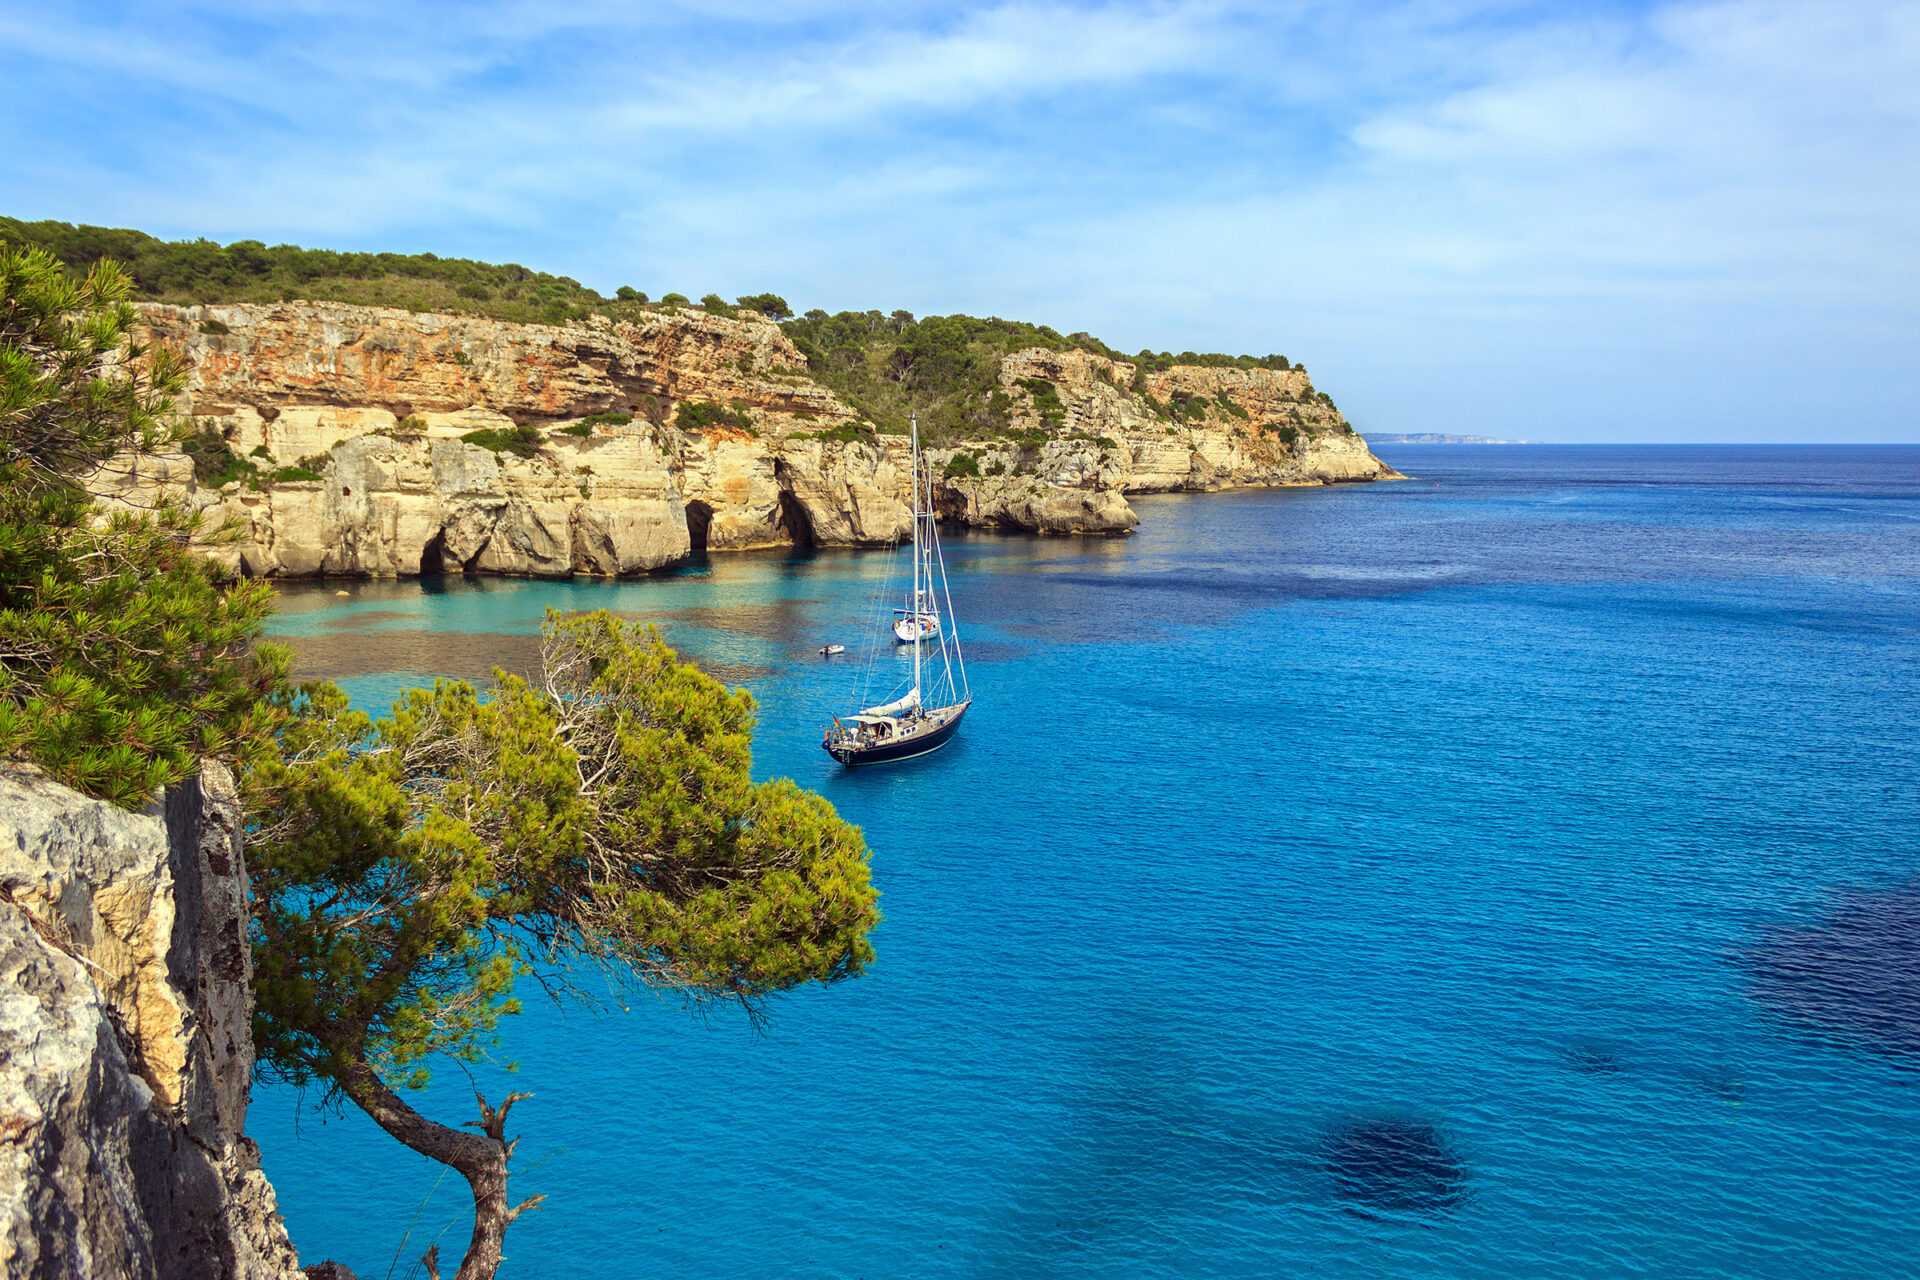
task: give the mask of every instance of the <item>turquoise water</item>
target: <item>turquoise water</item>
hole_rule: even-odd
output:
[[[1920,1269],[1920,449],[1402,448],[1381,452],[1417,480],[1395,485],[1140,499],[1141,532],[1124,541],[960,537],[947,554],[978,702],[957,742],[923,762],[843,774],[817,746],[823,717],[898,674],[859,653],[900,555],[840,553],[726,557],[661,580],[622,584],[360,585],[289,592],[280,627],[369,705],[427,673],[523,661],[544,607],[609,607],[658,620],[674,641],[761,699],[756,773],[819,788],[868,833],[885,916],[869,976],[780,1000],[767,1031],[659,1002],[607,1017],[531,1004],[506,1034],[520,1090],[515,1191],[550,1197],[510,1231],[506,1274],[514,1277],[1405,1276],[1879,1276]],[[250,1121],[304,1257],[337,1256],[366,1277],[404,1274],[429,1242],[457,1257],[471,1222],[463,1186],[359,1117],[301,1112],[288,1089],[261,1085]],[[448,1123],[473,1115],[467,1079],[450,1067],[421,1101]],[[475,1079],[494,1098],[510,1078],[490,1068]],[[813,656],[827,639],[850,644],[845,661]]]

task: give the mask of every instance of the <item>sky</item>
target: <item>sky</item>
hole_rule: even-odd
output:
[[[477,257],[571,276],[602,291],[779,293],[797,307],[996,315],[1091,332],[1118,348],[1280,353],[1304,363],[1362,431],[1467,433],[1563,442],[1920,442],[1920,0],[1345,4],[1193,0],[986,4],[497,0],[489,3],[0,0],[0,214],[139,228],[157,235]]]

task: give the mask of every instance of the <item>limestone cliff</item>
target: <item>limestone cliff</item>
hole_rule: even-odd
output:
[[[184,458],[115,459],[95,480],[103,498],[142,505],[165,495],[207,509],[208,525],[238,529],[212,552],[249,574],[381,576],[439,572],[625,575],[659,569],[696,552],[799,544],[888,545],[908,529],[908,442],[879,432],[807,372],[805,358],[770,320],[686,310],[558,327],[322,303],[143,308],[151,337],[186,354],[192,374],[183,404],[203,438],[218,437],[258,473],[215,490],[196,485]],[[1367,480],[1389,474],[1300,371],[1182,366],[1149,373],[1084,352],[1032,349],[1006,358],[1000,371],[1010,429],[990,443],[930,452],[943,518],[968,525],[1046,533],[1122,533],[1136,523],[1126,493]],[[710,421],[683,431],[679,407],[711,406]]]
[[[136,815],[84,797],[28,771],[0,773],[0,1059],[0,1262],[7,1277],[215,1278],[219,1280],[299,1280],[300,1272],[244,1124],[251,1078],[251,971],[238,799],[225,769],[211,762],[149,812]]]

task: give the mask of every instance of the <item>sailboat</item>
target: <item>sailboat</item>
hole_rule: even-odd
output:
[[[823,748],[845,767],[909,759],[935,751],[954,736],[971,702],[957,631],[953,626],[950,592],[938,546],[937,521],[932,504],[932,472],[921,464],[916,414],[911,422],[912,546],[912,586],[904,608],[897,609],[893,627],[896,642],[912,647],[912,686],[888,702],[835,718],[823,737]],[[942,624],[941,603],[945,604],[946,626]]]

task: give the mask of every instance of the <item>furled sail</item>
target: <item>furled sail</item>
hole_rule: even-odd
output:
[[[919,707],[920,703],[919,689],[915,688],[911,690],[904,696],[892,702],[864,709],[860,714],[867,716],[881,716],[888,717],[895,716]]]

